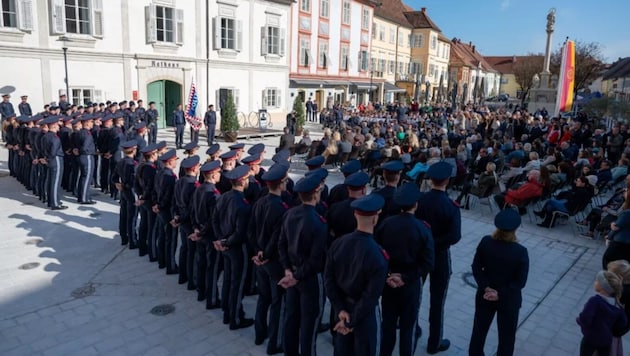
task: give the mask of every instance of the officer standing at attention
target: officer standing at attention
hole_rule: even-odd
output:
[[[109,187],[110,169],[111,165],[110,162],[112,155],[110,152],[110,146],[113,139],[113,116],[110,114],[106,114],[101,119],[102,126],[97,142],[97,147],[99,151],[101,164],[100,183],[101,192],[105,193],[109,192]]]
[[[284,289],[277,284],[284,275],[284,272],[278,258],[278,241],[284,215],[290,207],[281,198],[282,192],[286,190],[288,166],[276,164],[262,176],[268,188],[268,194],[261,198],[253,205],[251,219],[249,225],[249,243],[253,252],[252,260],[257,267],[256,272],[259,295],[256,308],[255,321],[255,345],[261,345],[268,336],[267,354],[272,355],[282,352],[281,312],[284,305],[285,296]]]
[[[384,205],[384,199],[379,194],[372,194],[353,201],[351,205],[357,222],[357,230],[334,241],[328,252],[325,271],[325,289],[339,320],[333,329],[336,333],[334,343],[334,355],[338,356],[353,355],[378,355],[381,336],[380,329],[381,318],[379,308],[379,300],[385,284],[387,275],[387,255],[378,245],[373,237],[374,228],[378,220],[380,211]]]
[[[166,267],[166,275],[178,274],[178,268],[175,260],[175,256],[177,245],[177,234],[174,230],[171,224],[173,217],[172,213],[174,190],[177,179],[177,175],[174,172],[177,162],[176,149],[172,149],[161,155],[160,160],[164,163],[164,167],[157,181],[157,198],[156,205],[153,209],[158,216],[161,229],[158,236],[158,260],[160,264],[160,268]]]
[[[147,145],[147,141],[143,138],[146,131],[146,124],[143,122],[138,122],[134,125],[132,133],[129,138],[131,140],[135,140],[137,144],[137,148],[138,152],[136,155],[135,159],[139,161],[142,155],[140,151],[144,149]]]
[[[121,113],[115,113],[111,114],[114,121],[114,127],[110,131],[110,135],[111,139],[108,150],[110,159],[110,171],[109,169],[110,178],[115,170],[118,163],[122,160],[123,156],[120,144],[126,141],[123,125],[123,117]],[[117,199],[119,193],[110,185],[110,194],[112,198]],[[109,181],[111,182],[111,178]]]
[[[207,111],[204,116],[204,125],[206,126],[207,134],[207,138],[208,146],[211,146],[214,142],[215,131],[216,125],[216,112],[214,109],[214,105],[209,105]]]
[[[223,252],[224,262],[224,279],[222,291],[222,307],[224,312],[223,323],[229,325],[230,330],[246,328],[254,324],[254,319],[245,318],[242,303],[248,258],[247,244],[248,224],[251,211],[251,207],[243,194],[249,183],[249,166],[239,166],[226,173],[225,177],[231,182],[232,189],[222,195],[218,198],[212,223],[216,234],[214,244],[216,250]]]
[[[2,132],[2,141],[7,143],[5,129],[5,122],[10,118],[16,117],[15,111],[13,105],[10,101],[10,94],[5,93],[1,95],[3,100],[0,104],[0,111],[1,127],[0,131]]]
[[[332,207],[333,204],[344,200],[348,197],[348,191],[344,184],[338,184],[331,188],[328,195],[327,204]],[[353,159],[348,161],[340,168],[340,171],[343,175],[345,180],[348,176],[361,170],[361,163],[357,159]]]
[[[469,349],[469,356],[483,356],[486,336],[496,313],[499,338],[497,356],[508,356],[513,354],[519,311],[522,301],[521,291],[525,286],[528,277],[529,261],[527,249],[517,242],[516,231],[521,223],[521,216],[513,209],[506,209],[496,215],[494,222],[497,229],[489,236],[483,237],[478,246],[472,264],[472,271],[478,286],[476,296],[474,324]]]
[[[120,195],[119,231],[121,236],[121,245],[129,245],[129,249],[137,249],[137,237],[134,228],[134,220],[136,216],[135,196],[133,190],[135,178],[134,175],[138,163],[135,158],[137,148],[135,140],[131,140],[120,143],[124,153],[124,158],[117,164],[116,169],[112,174],[112,179]]]
[[[136,111],[137,117],[140,122],[145,122],[146,125],[145,112],[146,114],[146,109],[143,105],[143,100],[141,99],[139,100],[137,100],[137,106]]]
[[[261,189],[261,183],[256,177],[260,170],[260,165],[262,160],[262,156],[258,154],[259,155],[252,155],[245,157],[242,161],[242,163],[250,168],[249,181],[248,187],[245,191],[245,198],[253,205],[259,197]]]
[[[331,238],[328,245],[334,240],[342,236],[353,232],[356,228],[356,220],[354,217],[354,212],[351,206],[353,201],[366,195],[366,186],[369,181],[369,175],[364,172],[357,172],[347,177],[342,185],[347,189],[348,198],[331,206],[327,212],[326,216],[328,223]]]
[[[34,114],[32,114],[32,110],[30,105],[27,101],[28,97],[27,95],[22,95],[21,98],[21,102],[22,103],[18,104],[18,109],[21,115],[30,117]]]
[[[89,114],[81,117],[80,120],[83,128],[79,131],[78,138],[79,161],[80,167],[80,178],[78,188],[78,200],[79,204],[96,204],[91,198],[90,189],[93,171],[95,169],[94,158],[96,151],[95,141],[91,131],[93,124],[93,117]]]
[[[381,167],[383,171],[383,177],[385,181],[385,186],[372,192],[372,194],[379,194],[384,198],[385,204],[379,218],[379,222],[383,222],[387,217],[398,214],[400,211],[400,207],[395,203],[393,198],[399,182],[401,172],[404,166],[401,160],[395,160],[384,163]]]
[[[235,168],[236,164],[236,151],[231,150],[224,153],[219,156],[222,162],[221,173],[220,181],[216,183],[216,187],[222,194],[225,193],[231,189],[231,185],[230,181],[227,177],[227,174]]]
[[[173,112],[172,119],[172,123],[174,127],[176,148],[181,149],[183,145],[183,138],[185,123],[184,113],[182,109],[182,105],[178,104],[176,108]]]
[[[45,142],[47,147],[43,150],[46,154],[45,160],[48,173],[48,206],[53,210],[62,210],[68,207],[63,205],[62,206],[59,195],[59,191],[61,188],[61,180],[63,173],[63,152],[60,139],[57,134],[59,130],[59,117],[55,116],[52,116],[42,121],[48,125],[48,132],[45,136]]]
[[[153,262],[157,260],[157,247],[155,243],[154,227],[156,217],[151,208],[154,204],[153,199],[154,182],[157,169],[155,162],[158,156],[156,143],[143,148],[141,152],[143,156],[143,162],[139,164],[136,174],[136,193],[138,197],[136,204],[140,212],[140,223],[138,227],[138,237],[139,257],[149,254],[149,261]]]
[[[427,224],[417,219],[414,214],[418,207],[418,202],[421,192],[415,183],[407,183],[398,188],[394,196],[395,203],[401,207],[401,213],[391,216],[381,223],[375,233],[375,241],[386,250],[389,257],[389,265],[388,276],[382,297],[383,331],[383,338],[380,351],[384,355],[392,355],[395,346],[397,325],[400,330],[400,344],[399,348],[401,356],[410,356],[415,354],[418,339],[421,335],[421,330],[417,324],[422,290],[422,281],[434,267],[434,243],[430,228]]]
[[[159,113],[155,108],[155,102],[149,102],[149,107],[146,111],[144,116],[145,118],[145,122],[147,126],[148,130],[148,143],[151,144],[156,143],[157,137],[157,125],[159,117]]]
[[[286,289],[286,314],[284,320],[284,351],[286,356],[307,356],[316,355],[316,343],[317,331],[324,305],[323,273],[326,249],[327,226],[326,221],[316,210],[316,206],[319,201],[321,185],[321,179],[315,175],[302,178],[295,184],[294,191],[298,194],[302,204],[291,209],[286,213],[283,221],[278,245],[279,259],[284,271],[284,277],[279,281],[279,285]]]
[[[461,238],[461,218],[459,205],[448,197],[446,190],[453,167],[444,161],[433,163],[427,172],[432,184],[432,189],[421,195],[419,202],[419,209],[415,212],[416,217],[427,222],[431,227],[434,241],[435,253],[435,268],[430,274],[430,303],[429,326],[430,324],[427,352],[432,355],[450,348],[450,340],[442,338],[443,328],[444,308],[451,272],[450,246],[456,244]]]

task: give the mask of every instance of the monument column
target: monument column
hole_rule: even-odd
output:
[[[549,88],[550,71],[549,66],[550,68],[551,47],[552,41],[552,33],[554,32],[555,16],[555,10],[553,7],[549,12],[547,16],[547,24],[546,31],[547,35],[546,44],[546,48],[543,71],[541,72],[540,79],[541,88]]]

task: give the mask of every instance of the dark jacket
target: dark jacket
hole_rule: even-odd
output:
[[[585,305],[583,310],[575,321],[580,325],[584,340],[589,345],[596,347],[606,347],[611,345],[612,341],[613,333],[623,330],[627,327],[628,320],[624,311],[620,306],[611,304],[607,299],[598,294],[589,299]]]

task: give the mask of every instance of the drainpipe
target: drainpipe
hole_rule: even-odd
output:
[[[210,104],[210,95],[209,86],[210,76],[209,72],[210,62],[210,23],[209,10],[210,0],[206,0],[206,9],[205,13],[206,21],[206,109]],[[205,108],[204,111],[205,113]]]

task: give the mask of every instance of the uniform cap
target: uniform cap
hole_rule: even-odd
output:
[[[275,154],[272,158],[272,161],[276,163],[278,163],[283,161],[287,162],[290,156],[290,151],[286,149],[283,149]]]
[[[114,119],[119,119],[124,118],[124,116],[122,112],[118,112],[118,111],[112,114]],[[112,105],[114,105],[113,103]]]
[[[394,161],[389,161],[381,165],[381,169],[392,172],[397,172],[401,171],[404,167],[402,161],[398,160],[392,160]]]
[[[265,146],[263,143],[259,143],[252,146],[252,147],[247,150],[248,154],[253,155],[258,155],[264,152],[265,148]]]
[[[82,122],[89,121],[89,120],[93,120],[93,116],[90,114],[85,114],[81,116],[80,116],[79,120]]]
[[[310,171],[305,174],[305,176],[313,176],[317,177],[320,181],[320,182],[327,178],[329,173],[328,172],[325,168],[319,168]]]
[[[166,141],[161,141],[157,143],[157,149],[160,150],[166,147],[167,145]]]
[[[193,141],[183,146],[183,149],[187,151],[190,151],[199,147],[198,143],[195,141]]]
[[[161,156],[159,158],[160,161],[167,161],[174,158],[177,158],[176,151],[175,149],[170,149]]]
[[[369,175],[364,172],[360,171],[352,174],[345,178],[344,183],[346,186],[355,187],[364,187],[369,181]]]
[[[214,155],[220,149],[220,145],[218,144],[214,144],[208,148],[206,152],[207,155]]]
[[[114,117],[110,114],[105,114],[101,119],[102,122],[109,121],[107,120],[112,120],[113,118]]]
[[[146,123],[141,121],[141,122],[136,123],[134,126],[134,127],[136,130],[140,130],[146,128]]]
[[[319,155],[317,156],[315,156],[305,162],[305,165],[309,167],[310,169],[314,168],[318,168],[322,166],[324,164],[325,160],[325,159],[323,156]]]
[[[450,178],[452,171],[452,167],[449,163],[442,161],[433,164],[428,168],[427,174],[429,178],[437,181],[444,180]]]
[[[199,164],[200,160],[200,157],[196,155],[194,156],[183,159],[181,163],[181,167],[185,169],[190,169],[194,167]]]
[[[321,183],[321,179],[314,175],[310,175],[302,178],[294,185],[293,191],[297,193],[307,193],[315,191],[319,187]]]
[[[417,185],[411,182],[404,184],[397,189],[393,197],[394,201],[397,205],[404,206],[411,206],[415,204],[419,200],[421,193]]]
[[[351,204],[351,206],[355,211],[358,215],[369,216],[377,215],[383,207],[385,202],[383,197],[379,194],[370,194],[355,200]]]
[[[120,105],[124,105],[127,104],[127,101],[125,100],[122,101],[118,103],[119,107]]]
[[[261,159],[260,153],[255,155],[252,155],[248,156],[241,160],[242,163],[251,165],[253,164],[260,163]]]
[[[4,94],[2,94],[2,96],[3,98],[8,97],[10,98],[10,94],[6,93]]]
[[[206,173],[204,172],[209,172],[220,169],[221,165],[221,162],[218,160],[212,160],[207,162],[201,166],[200,171]]]
[[[360,170],[361,168],[361,164],[357,159],[353,159],[348,161],[342,166],[340,170],[343,174],[348,175],[352,174]]]
[[[21,95],[21,98],[28,98],[28,95]]]
[[[127,149],[138,146],[137,145],[137,141],[135,140],[131,140],[123,142],[119,145],[122,147],[120,148]]]
[[[220,155],[219,158],[222,160],[227,161],[231,160],[236,159],[236,151],[230,150],[232,151],[228,151]],[[247,167],[248,169],[250,168],[248,167]]]
[[[134,106],[137,104],[133,101],[129,101],[129,106]]]
[[[521,218],[519,214],[516,210],[512,209],[504,209],[495,216],[494,223],[497,229],[504,231],[514,231],[520,226],[521,222]]]
[[[146,154],[155,151],[157,151],[157,144],[149,144],[141,149],[140,151],[142,154]]]
[[[278,164],[274,164],[268,171],[263,174],[261,178],[265,181],[268,182],[274,182],[279,181],[286,177],[288,171],[288,167],[286,165]]]
[[[230,146],[229,145],[230,150],[242,150],[244,148],[244,144],[242,143],[237,143],[235,144],[234,144]]]
[[[16,118],[16,119],[18,122],[23,123],[27,122],[29,118],[27,115],[21,115]]]
[[[51,124],[58,123],[60,117],[56,115],[52,115],[44,119],[41,123],[42,124],[47,124],[47,125]]]
[[[241,179],[245,177],[249,174],[250,168],[249,170],[249,166],[243,165],[235,167],[233,170],[224,173],[226,178],[230,180],[237,180]]]

